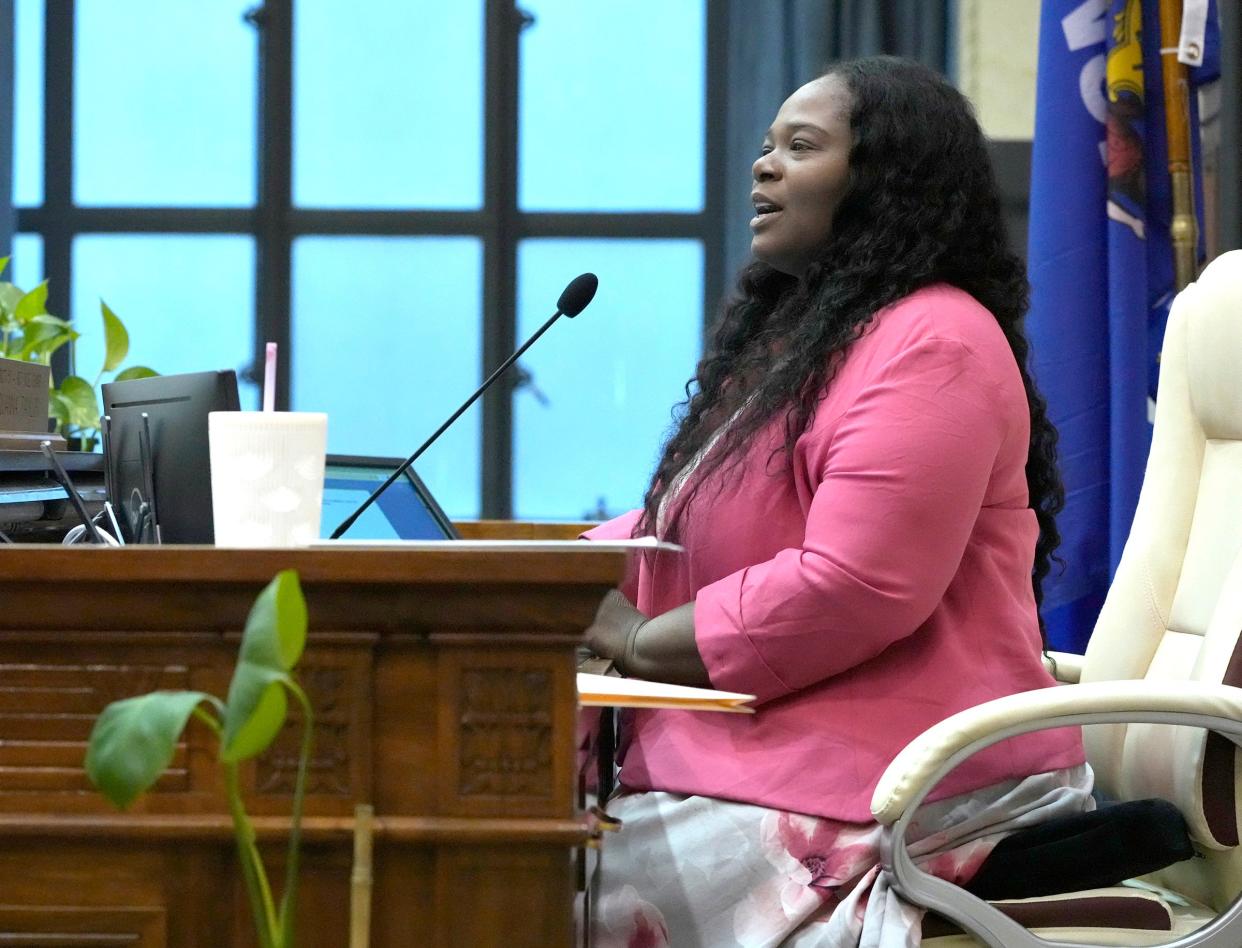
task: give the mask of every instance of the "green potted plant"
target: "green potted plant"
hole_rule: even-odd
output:
[[[288,570],[279,573],[257,598],[247,619],[236,665],[226,700],[198,691],[159,691],[111,703],[100,715],[90,737],[84,766],[91,781],[116,808],[125,809],[154,784],[171,762],[178,739],[193,717],[218,736],[218,760],[222,768],[241,867],[261,948],[293,948],[301,816],[314,721],[308,698],[291,674],[305,646],[308,614],[296,571]],[[285,723],[289,694],[300,704],[303,728],[293,799],[283,893],[277,906],[258,847],[254,828],[244,808],[239,785],[239,765],[265,751]]]
[[[117,372],[115,380],[149,377],[158,374],[147,366],[134,366],[118,371],[128,354],[129,338],[125,325],[101,299],[105,349],[104,363],[92,382],[76,374],[68,376],[50,391],[50,410],[59,432],[68,441],[88,450],[93,449],[98,438],[100,426],[100,405],[97,390],[107,373]],[[63,346],[77,340],[80,335],[69,322],[47,312],[47,280],[27,293],[10,282],[0,282],[0,357],[49,365],[53,354]],[[9,258],[0,258],[0,273],[8,266]]]

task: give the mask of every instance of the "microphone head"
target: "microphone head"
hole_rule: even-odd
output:
[[[598,284],[598,279],[596,275],[588,272],[580,275],[572,280],[565,288],[558,300],[557,307],[562,314],[572,318],[579,314],[592,300],[597,290]]]

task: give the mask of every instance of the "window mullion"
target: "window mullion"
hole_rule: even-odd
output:
[[[43,149],[44,225],[41,231],[44,243],[44,275],[49,285],[48,309],[52,312],[68,318],[72,293],[71,253],[74,234],[71,223],[73,208],[73,129],[75,57],[74,31],[76,16],[74,0],[45,4],[44,57],[44,138]],[[54,376],[58,382],[73,371],[72,356],[68,346],[53,354],[52,365]]]
[[[291,233],[290,229],[292,160],[292,94],[293,0],[267,0],[256,16],[260,39],[258,52],[259,124],[257,142],[258,203],[254,219],[256,250],[255,348],[250,376],[257,380],[266,341],[278,343],[283,371],[277,374],[276,407],[289,408],[293,359],[291,340]]]
[[[517,179],[519,43],[522,15],[511,0],[486,0],[485,98],[484,242],[482,378],[509,356],[515,347],[517,238],[518,234]],[[481,504],[483,518],[508,519],[512,511],[512,388],[506,379],[494,385],[483,398]]]
[[[704,199],[702,221],[704,232],[704,251],[703,318],[705,331],[712,321],[726,292],[725,253],[725,190],[735,184],[741,188],[745,182],[727,182],[727,146],[726,123],[716,118],[726,114],[728,39],[728,0],[706,0],[706,32],[704,134]]]

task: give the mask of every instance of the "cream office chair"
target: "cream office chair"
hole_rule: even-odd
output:
[[[874,793],[871,811],[887,827],[884,860],[898,891],[975,935],[934,935],[925,927],[924,948],[952,948],[982,944],[999,948],[1033,948],[1053,942],[1078,946],[1163,944],[1233,948],[1242,946],[1242,849],[1238,847],[1241,782],[1237,762],[1242,736],[1242,588],[1242,250],[1215,259],[1174,302],[1163,348],[1154,437],[1138,507],[1118,571],[1079,669],[1062,656],[1062,668],[1080,683],[1002,698],[956,715],[925,732],[894,759]],[[1010,735],[1066,724],[1081,724],[1098,788],[1121,801],[1159,796],[1178,805],[1200,856],[1144,878],[1151,888],[1124,887],[992,905],[915,868],[905,849],[903,834],[919,803],[942,776],[969,754]],[[1034,926],[1028,932],[1011,914]]]

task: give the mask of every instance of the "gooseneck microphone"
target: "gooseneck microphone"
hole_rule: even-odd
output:
[[[442,434],[463,413],[561,316],[575,317],[592,301],[598,286],[598,279],[594,273],[583,273],[571,281],[564,289],[557,301],[557,311],[519,348],[497,368],[461,406],[351,514],[331,534],[330,539],[338,539],[350,528],[363,512],[411,466]]]

